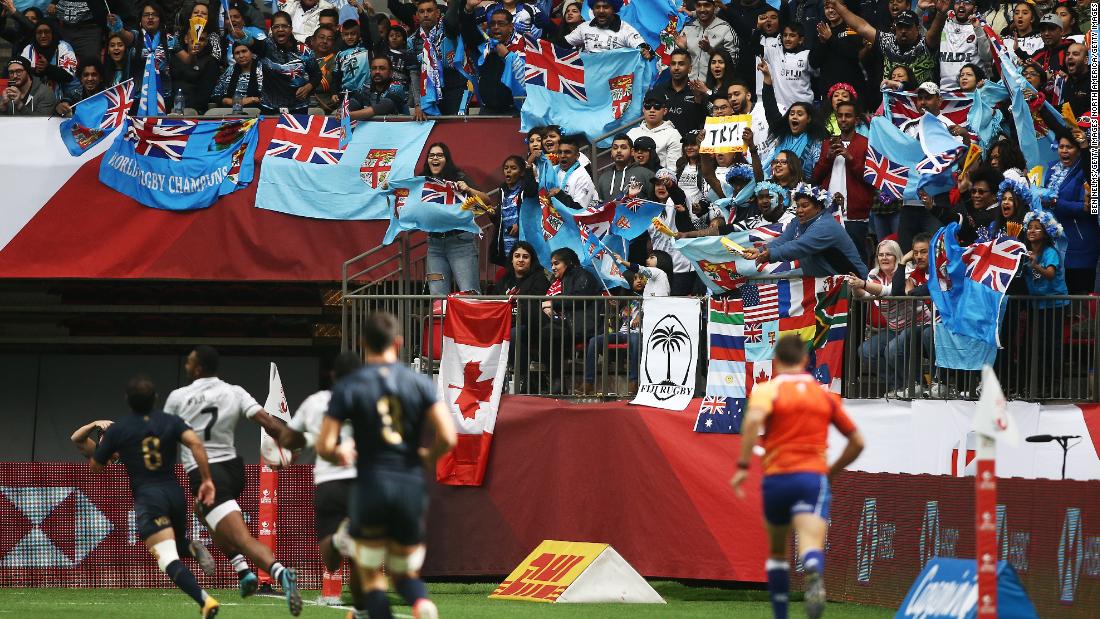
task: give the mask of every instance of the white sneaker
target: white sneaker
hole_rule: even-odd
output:
[[[412,608],[412,614],[414,619],[439,619],[439,612],[435,604],[430,599],[420,598]]]
[[[928,392],[928,397],[935,399],[947,399],[949,395],[950,391],[947,385],[939,382],[933,382]]]

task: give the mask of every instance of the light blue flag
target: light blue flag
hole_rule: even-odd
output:
[[[475,212],[462,208],[466,196],[459,191],[455,182],[422,177],[389,181],[390,192],[387,192],[393,206],[390,224],[383,240],[383,245],[391,244],[402,231],[444,232],[458,230],[479,234],[480,230],[474,220]]]
[[[102,158],[99,177],[101,182],[149,207],[179,211],[207,208],[219,198],[247,185],[252,180],[259,123],[257,119],[225,121],[191,121],[161,118],[129,118],[118,136]]]
[[[537,85],[529,80],[526,86],[527,96],[521,110],[521,131],[526,132],[537,126],[559,125],[566,134],[581,133],[593,138],[627,125],[640,117],[644,94],[650,87],[657,72],[656,60],[645,61],[635,49],[620,49],[590,54],[579,54],[580,62],[583,66],[583,89],[577,88],[580,84],[570,82],[567,75],[558,76],[554,68],[563,65],[563,59],[548,60],[541,55],[539,62],[552,64],[551,69],[543,69],[542,85]],[[575,76],[576,67],[571,65],[564,69]],[[532,67],[532,54],[528,51],[527,66]],[[601,146],[611,144],[608,138]]]
[[[414,177],[416,165],[434,123],[429,122],[378,122],[360,123],[352,133],[351,142],[335,164],[309,163],[281,156],[265,156],[262,161],[256,199],[256,207],[304,217],[339,220],[389,219],[393,208],[383,187],[385,183]]]
[[[580,259],[584,260],[586,253],[581,240],[579,228],[573,216],[581,212],[570,208],[553,198],[542,200],[538,198],[525,198],[520,209],[519,221],[520,233],[520,240],[525,240],[532,244],[542,264],[549,265],[551,252],[560,248],[569,248],[574,250]]]
[[[165,111],[165,104],[159,92],[160,87],[156,68],[155,53],[159,44],[161,33],[157,32],[154,36],[150,37],[149,33],[145,33],[145,47],[151,51],[146,57],[137,113],[138,116],[153,116],[162,115]]]
[[[625,196],[609,201],[597,207],[578,212],[574,218],[577,223],[586,226],[591,233],[601,238],[611,235],[616,235],[630,242],[647,231],[653,218],[664,212],[666,205],[656,202]]]
[[[503,59],[504,67],[501,78],[501,83],[509,88],[514,97],[526,97],[526,85],[524,80],[525,64],[523,56],[512,51]]]
[[[133,80],[129,79],[79,102],[72,107],[72,117],[63,121],[60,125],[60,135],[64,144],[73,156],[79,156],[101,141],[124,123],[132,103]]]
[[[917,165],[925,156],[918,140],[905,134],[885,116],[876,116],[872,118],[868,139],[869,145],[886,157],[894,164],[904,166],[909,169],[908,180],[904,190],[904,200],[918,201],[917,189],[920,174],[917,170]]]
[[[917,188],[932,196],[949,192],[955,184],[952,173],[958,166],[966,148],[956,137],[952,136],[945,125],[934,116],[927,112],[918,120],[918,130],[919,142],[925,157],[917,165],[918,179]]]
[[[1008,91],[1002,84],[987,80],[972,93],[973,103],[968,114],[967,126],[979,136],[979,143],[984,153],[988,151],[995,141],[1002,121],[1002,114],[994,106],[1008,99]]]
[[[730,241],[748,249],[759,243],[764,243],[777,236],[781,229],[779,223],[751,230],[733,232],[725,236],[711,236],[676,240],[673,245],[691,262],[696,273],[714,294],[723,294],[737,289],[749,278],[773,277],[781,272],[784,276],[801,274],[801,270],[792,262],[771,263],[762,267],[731,250],[724,241]]]

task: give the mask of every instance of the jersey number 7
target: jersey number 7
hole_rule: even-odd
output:
[[[215,405],[210,407],[207,407],[200,410],[199,414],[211,414],[211,419],[205,426],[203,430],[203,437],[204,441],[209,441],[211,438],[212,432],[218,418],[218,409]]]

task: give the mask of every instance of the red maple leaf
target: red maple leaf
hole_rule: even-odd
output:
[[[488,401],[491,396],[493,388],[493,379],[478,380],[482,371],[479,361],[469,361],[464,368],[464,385],[449,384],[449,388],[461,390],[456,402],[463,417],[467,419],[474,419],[480,403]]]

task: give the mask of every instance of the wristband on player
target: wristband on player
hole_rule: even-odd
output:
[[[750,463],[746,462],[738,462],[737,464],[737,468],[741,470],[749,470],[750,468]]]

